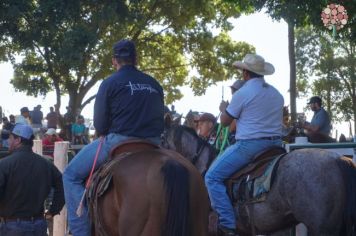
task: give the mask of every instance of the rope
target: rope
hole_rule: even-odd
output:
[[[219,149],[219,153],[218,156],[222,154],[227,146],[229,145],[228,136],[229,138],[229,127],[224,127],[220,124],[219,123],[218,130],[218,134],[219,134],[216,139],[216,146],[215,146],[218,151]],[[220,138],[221,136],[222,138],[222,139]]]
[[[82,196],[78,207],[76,213],[78,217],[82,216],[83,212],[83,204],[85,197],[86,193],[88,190],[91,183],[92,178],[96,165],[99,154],[100,153],[103,142],[105,136],[101,136],[100,139],[99,145],[96,152],[92,167],[90,174],[86,182],[85,189]]]

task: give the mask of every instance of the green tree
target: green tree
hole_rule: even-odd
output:
[[[298,83],[300,92],[304,94],[316,94],[322,96],[325,102],[325,106],[334,121],[348,121],[352,120],[356,128],[356,43],[350,38],[341,36],[338,38],[334,38],[327,32],[317,32],[313,27],[306,27],[308,28],[298,29],[296,36],[297,41],[296,43],[297,47]]]
[[[129,38],[136,42],[138,51],[139,67],[157,78],[165,89],[167,104],[183,97],[178,88],[183,85],[190,85],[197,94],[202,94],[208,86],[217,82],[232,78],[233,74],[231,64],[233,60],[241,59],[245,53],[254,51],[254,48],[246,43],[238,43],[229,38],[227,32],[233,28],[227,19],[231,17],[238,17],[241,12],[250,12],[250,6],[236,7],[218,0],[156,0],[152,1],[124,0],[113,1],[105,0],[96,1],[84,0],[73,0],[69,1],[57,0],[36,1],[32,0],[5,0],[0,2],[0,55],[14,64],[15,72],[12,82],[15,88],[32,96],[45,95],[51,90],[55,90],[57,98],[57,108],[61,106],[61,95],[69,94],[69,106],[74,110],[81,108],[92,100],[93,96],[84,101],[85,95],[96,83],[110,74],[113,70],[111,66],[112,46],[118,39]],[[22,61],[16,62],[14,55],[21,55]],[[216,33],[211,32],[212,27]]]
[[[297,95],[296,88],[296,73],[295,50],[295,28],[302,25],[306,24],[307,19],[311,12],[311,7],[316,8],[320,8],[321,1],[315,0],[253,0],[254,4],[257,8],[259,10],[266,8],[267,12],[273,19],[280,20],[282,19],[285,20],[288,26],[288,45],[290,68],[290,96],[291,118],[292,122],[296,121],[296,99]]]
[[[320,19],[320,15],[322,11],[326,6],[328,2],[327,1],[313,0],[250,0],[250,2],[258,11],[264,9],[274,20],[279,20],[283,19],[288,25],[288,43],[290,67],[290,96],[291,118],[292,122],[296,120],[296,97],[298,96],[297,89],[297,84],[296,80],[297,72],[295,56],[295,28],[302,27],[308,25],[314,25],[317,30],[325,31],[325,29]],[[356,5],[354,0],[351,1],[343,1],[342,3],[349,12],[349,24],[341,32],[346,37],[356,42]],[[240,5],[240,1],[234,0],[225,0],[239,5]]]

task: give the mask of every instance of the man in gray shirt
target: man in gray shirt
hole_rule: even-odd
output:
[[[228,126],[236,119],[237,128],[235,137],[236,142],[225,150],[211,165],[205,176],[205,181],[213,209],[217,212],[219,219],[219,225],[218,227],[219,235],[228,236],[236,236],[236,217],[225,186],[224,181],[229,178],[232,174],[254,161],[254,156],[261,151],[273,146],[282,146],[282,125],[284,100],[282,95],[271,85],[265,82],[264,76],[273,74],[275,70],[273,65],[265,61],[263,57],[255,54],[247,54],[243,61],[238,61],[233,64],[236,68],[242,70],[242,76],[245,84],[237,91],[233,95],[230,103],[222,101],[219,108],[221,112],[220,121],[223,126]]]
[[[303,128],[307,131],[307,135],[310,142],[317,142],[319,143],[332,142],[332,140],[329,136],[331,130],[331,126],[330,119],[328,114],[322,106],[322,100],[319,96],[315,96],[311,98],[310,97],[309,105],[311,109],[314,113],[313,117],[310,123],[309,122],[305,122],[303,126]]]

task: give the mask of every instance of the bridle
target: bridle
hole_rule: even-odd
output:
[[[202,153],[203,150],[205,145],[205,142],[201,140],[199,140],[199,143],[197,147],[196,152],[193,157],[191,161],[193,165],[195,165],[199,158]]]

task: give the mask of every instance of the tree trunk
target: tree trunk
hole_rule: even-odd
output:
[[[295,36],[294,27],[295,25],[293,20],[288,20],[288,42],[289,52],[290,72],[290,97],[291,117],[291,122],[295,124],[297,116],[296,103],[296,71],[295,50]]]
[[[353,120],[354,126],[353,133],[350,135],[353,135],[354,138],[356,135],[356,96],[354,95],[352,99],[352,101],[353,105],[352,103],[353,111]]]
[[[61,98],[61,93],[60,88],[58,83],[55,83],[54,85],[56,93],[56,97],[55,112],[57,112],[57,114],[60,114]]]
[[[80,108],[83,98],[80,99],[79,94],[74,91],[69,91],[69,106],[71,109],[71,110],[75,117],[77,117],[80,113],[81,112]]]

